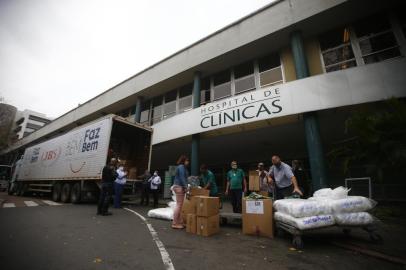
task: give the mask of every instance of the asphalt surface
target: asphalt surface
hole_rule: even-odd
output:
[[[136,215],[123,209],[112,209],[113,216],[95,216],[96,206],[91,204],[75,205],[68,204],[56,206],[42,205],[31,207],[0,208],[0,266],[1,270],[25,269],[165,269],[158,249],[145,223]],[[223,269],[344,269],[405,269],[398,265],[329,245],[331,233],[320,237],[310,236],[305,239],[305,249],[301,251],[292,248],[288,237],[271,239],[242,235],[240,226],[222,227],[220,234],[207,238],[189,234],[184,231],[170,229],[170,222],[162,220],[149,219],[169,254],[175,269]],[[148,208],[136,206],[129,207],[146,217]]]

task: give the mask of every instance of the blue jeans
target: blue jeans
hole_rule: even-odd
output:
[[[116,183],[114,183],[115,196],[114,197],[114,207],[117,208],[121,208],[122,193],[123,191],[124,185]]]

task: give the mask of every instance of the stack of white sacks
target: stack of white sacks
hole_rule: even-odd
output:
[[[172,189],[172,201],[168,202],[167,207],[165,208],[160,208],[152,209],[148,211],[147,216],[152,218],[168,220],[173,220],[173,216],[176,205],[176,196]]]
[[[373,223],[374,219],[367,211],[371,210],[377,203],[363,196],[348,196],[348,189],[343,187],[339,187],[333,190],[329,188],[321,189],[315,192],[311,198],[307,199],[284,199],[275,201],[274,207],[277,211],[275,214],[275,220],[284,222],[302,230],[331,226],[335,224],[341,225],[358,226],[367,225]]]

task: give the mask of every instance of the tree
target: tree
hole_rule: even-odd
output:
[[[363,109],[357,111],[345,121],[345,132],[348,137],[346,140],[339,142],[333,150],[328,153],[332,161],[340,160],[342,163],[344,174],[348,174],[350,168],[360,164],[364,166],[368,175],[375,175],[378,180],[383,180],[386,173],[403,171],[406,163],[406,105],[405,100],[392,98],[386,101],[382,102],[382,108],[376,104],[369,104]]]

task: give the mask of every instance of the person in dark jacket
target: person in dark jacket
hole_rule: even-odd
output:
[[[149,171],[147,170],[145,170],[144,174],[138,177],[142,179],[141,188],[141,198],[140,205],[144,205],[144,201],[146,206],[150,205],[149,204],[149,203],[150,183],[148,181],[151,177],[151,175]]]
[[[187,168],[189,163],[189,159],[183,154],[177,161],[177,165],[174,182],[173,190],[176,195],[176,207],[174,211],[173,221],[172,224],[172,228],[177,229],[184,229],[184,222],[182,218],[181,211],[183,204],[185,193],[187,186],[187,181],[189,174]]]
[[[111,198],[113,191],[113,185],[114,181],[116,178],[116,168],[117,160],[114,158],[112,158],[109,163],[109,164],[104,167],[102,171],[102,174],[101,187],[98,205],[97,211],[97,215],[110,215],[113,213],[108,212],[108,209]]]

